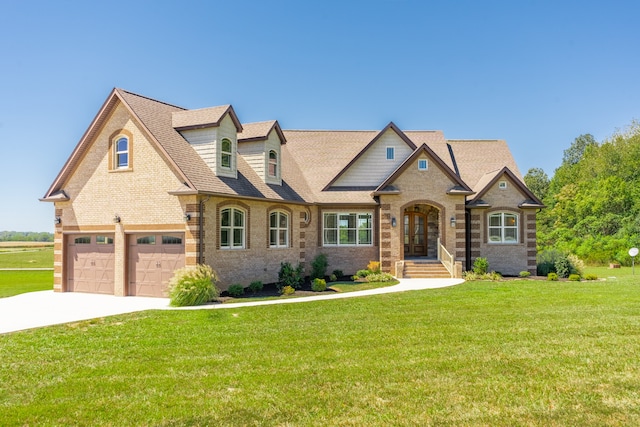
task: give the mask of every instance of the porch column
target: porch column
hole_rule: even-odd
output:
[[[379,222],[380,236],[380,257],[381,269],[383,272],[395,275],[395,263],[393,262],[391,249],[392,233],[392,228],[391,223],[392,219],[391,210],[391,205],[387,203],[380,205],[380,218]]]

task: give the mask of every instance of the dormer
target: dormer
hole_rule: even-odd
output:
[[[237,158],[238,134],[244,130],[231,105],[194,110],[179,111],[172,113],[172,125],[188,142],[217,176],[237,178]]]
[[[270,121],[244,124],[242,132],[238,134],[238,152],[260,177],[261,177],[266,184],[282,185],[281,156],[281,145],[287,143],[284,135],[277,121]]]

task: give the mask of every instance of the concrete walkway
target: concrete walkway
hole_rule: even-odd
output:
[[[266,305],[300,303],[314,301],[347,298],[407,291],[447,287],[463,283],[463,279],[400,279],[400,283],[389,287],[353,292],[329,294],[296,298],[224,304],[210,304],[201,306],[176,308],[170,307],[168,298],[132,297],[119,297],[108,295],[81,293],[56,293],[52,291],[32,292],[0,299],[0,334],[46,326],[80,321],[114,315],[154,309],[190,310],[199,309],[223,309]]]

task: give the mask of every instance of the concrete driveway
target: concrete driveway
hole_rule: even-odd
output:
[[[236,308],[246,306],[300,303],[312,301],[347,298],[406,291],[447,287],[463,283],[464,279],[400,279],[400,284],[388,287],[354,292],[329,294],[288,299],[226,304],[211,304],[194,307],[173,308],[169,306],[169,298],[133,297],[119,297],[107,295],[80,293],[56,293],[52,291],[33,292],[0,299],[0,334],[46,326],[80,321],[114,315],[154,309],[174,309],[179,310]]]

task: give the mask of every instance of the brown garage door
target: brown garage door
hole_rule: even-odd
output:
[[[183,233],[163,234],[137,234],[129,236],[129,295],[164,297],[168,282],[176,269],[184,267],[185,250]]]
[[[114,234],[84,234],[82,235],[69,235],[67,242],[67,291],[109,294],[114,294]]]

